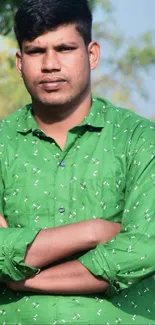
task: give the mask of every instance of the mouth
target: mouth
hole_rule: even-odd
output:
[[[58,78],[45,78],[47,79],[43,79],[40,83],[41,87],[46,91],[52,91],[59,90],[66,81],[66,80]]]

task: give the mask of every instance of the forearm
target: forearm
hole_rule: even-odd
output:
[[[95,236],[93,236],[92,226],[90,221],[82,222],[64,226],[42,230],[40,232],[32,244],[28,249],[24,261],[25,263],[34,267],[41,268],[70,256],[78,252],[87,250],[92,248],[96,246]]]
[[[37,236],[33,242],[29,247],[26,254],[24,262],[29,265],[38,268],[42,268],[48,265],[80,252],[91,249],[100,243],[104,243],[105,242],[116,235],[120,230],[120,225],[103,220],[90,220],[64,226],[42,230],[40,232]]]
[[[76,261],[72,261],[55,266],[43,271],[39,274],[34,277],[18,283],[12,283],[10,287],[15,290],[24,291],[40,292],[44,293],[69,295],[76,294],[89,294],[96,293],[105,292],[108,287],[108,283],[101,278],[94,277],[80,262]]]

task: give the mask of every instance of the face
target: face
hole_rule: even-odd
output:
[[[32,101],[38,103],[45,105],[63,105],[71,102],[79,98],[89,91],[90,93],[90,71],[96,68],[99,58],[99,45],[95,42],[91,42],[87,48],[83,39],[76,29],[75,25],[68,25],[66,26],[62,26],[52,31],[50,31],[40,36],[31,42],[25,40],[22,45],[22,51],[16,54],[16,62],[18,71],[21,73],[26,87],[32,98]]]

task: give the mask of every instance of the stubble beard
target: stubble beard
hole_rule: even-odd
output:
[[[38,114],[43,117],[47,117],[49,119],[63,120],[66,117],[70,115],[75,111],[78,106],[82,101],[87,94],[89,94],[90,90],[90,83],[84,87],[77,92],[78,93],[74,95],[74,93],[69,96],[70,95],[66,96],[69,97],[63,100],[63,98],[57,99],[50,100],[42,98],[42,99],[36,96],[31,96],[32,100],[33,110]],[[62,96],[63,97],[63,93]]]

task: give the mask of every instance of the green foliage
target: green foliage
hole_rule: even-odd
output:
[[[13,40],[7,37],[0,37],[0,42],[3,42],[3,50],[0,54],[0,67],[1,65],[0,74],[0,104],[1,102],[0,109],[0,119],[7,115],[16,109],[24,105],[25,103],[30,101],[29,95],[28,95],[22,82],[21,83],[21,79],[17,73],[15,66],[14,53],[16,49],[16,42]]]
[[[100,70],[94,77],[94,90],[100,95],[110,98],[111,100],[131,109],[134,109],[135,105],[133,97],[133,92],[136,92],[141,97],[146,100],[148,100],[150,95],[146,89],[145,84],[145,76],[151,71],[152,67],[155,67],[155,32],[151,31],[148,31],[134,40],[130,40],[125,37],[121,31],[121,35],[118,26],[114,18],[115,9],[111,6],[109,11],[102,9],[104,15],[104,19],[95,23],[94,34],[101,45],[101,51]],[[101,10],[101,3],[100,8]]]
[[[91,9],[93,9],[98,6],[98,5],[102,7],[105,12],[109,13],[113,11],[113,6],[110,0],[101,0],[103,1],[99,0],[89,0],[90,5]]]
[[[0,23],[0,34],[6,35],[12,31],[14,15],[17,9],[21,2],[21,0],[1,0],[0,7],[0,18],[1,16]]]
[[[137,43],[129,47],[125,57],[125,60],[131,61],[138,65],[140,66],[138,67],[148,68],[148,66],[153,65],[155,64],[155,47],[153,44],[153,40],[154,36],[153,33],[146,32],[148,33],[144,34],[142,39]]]

